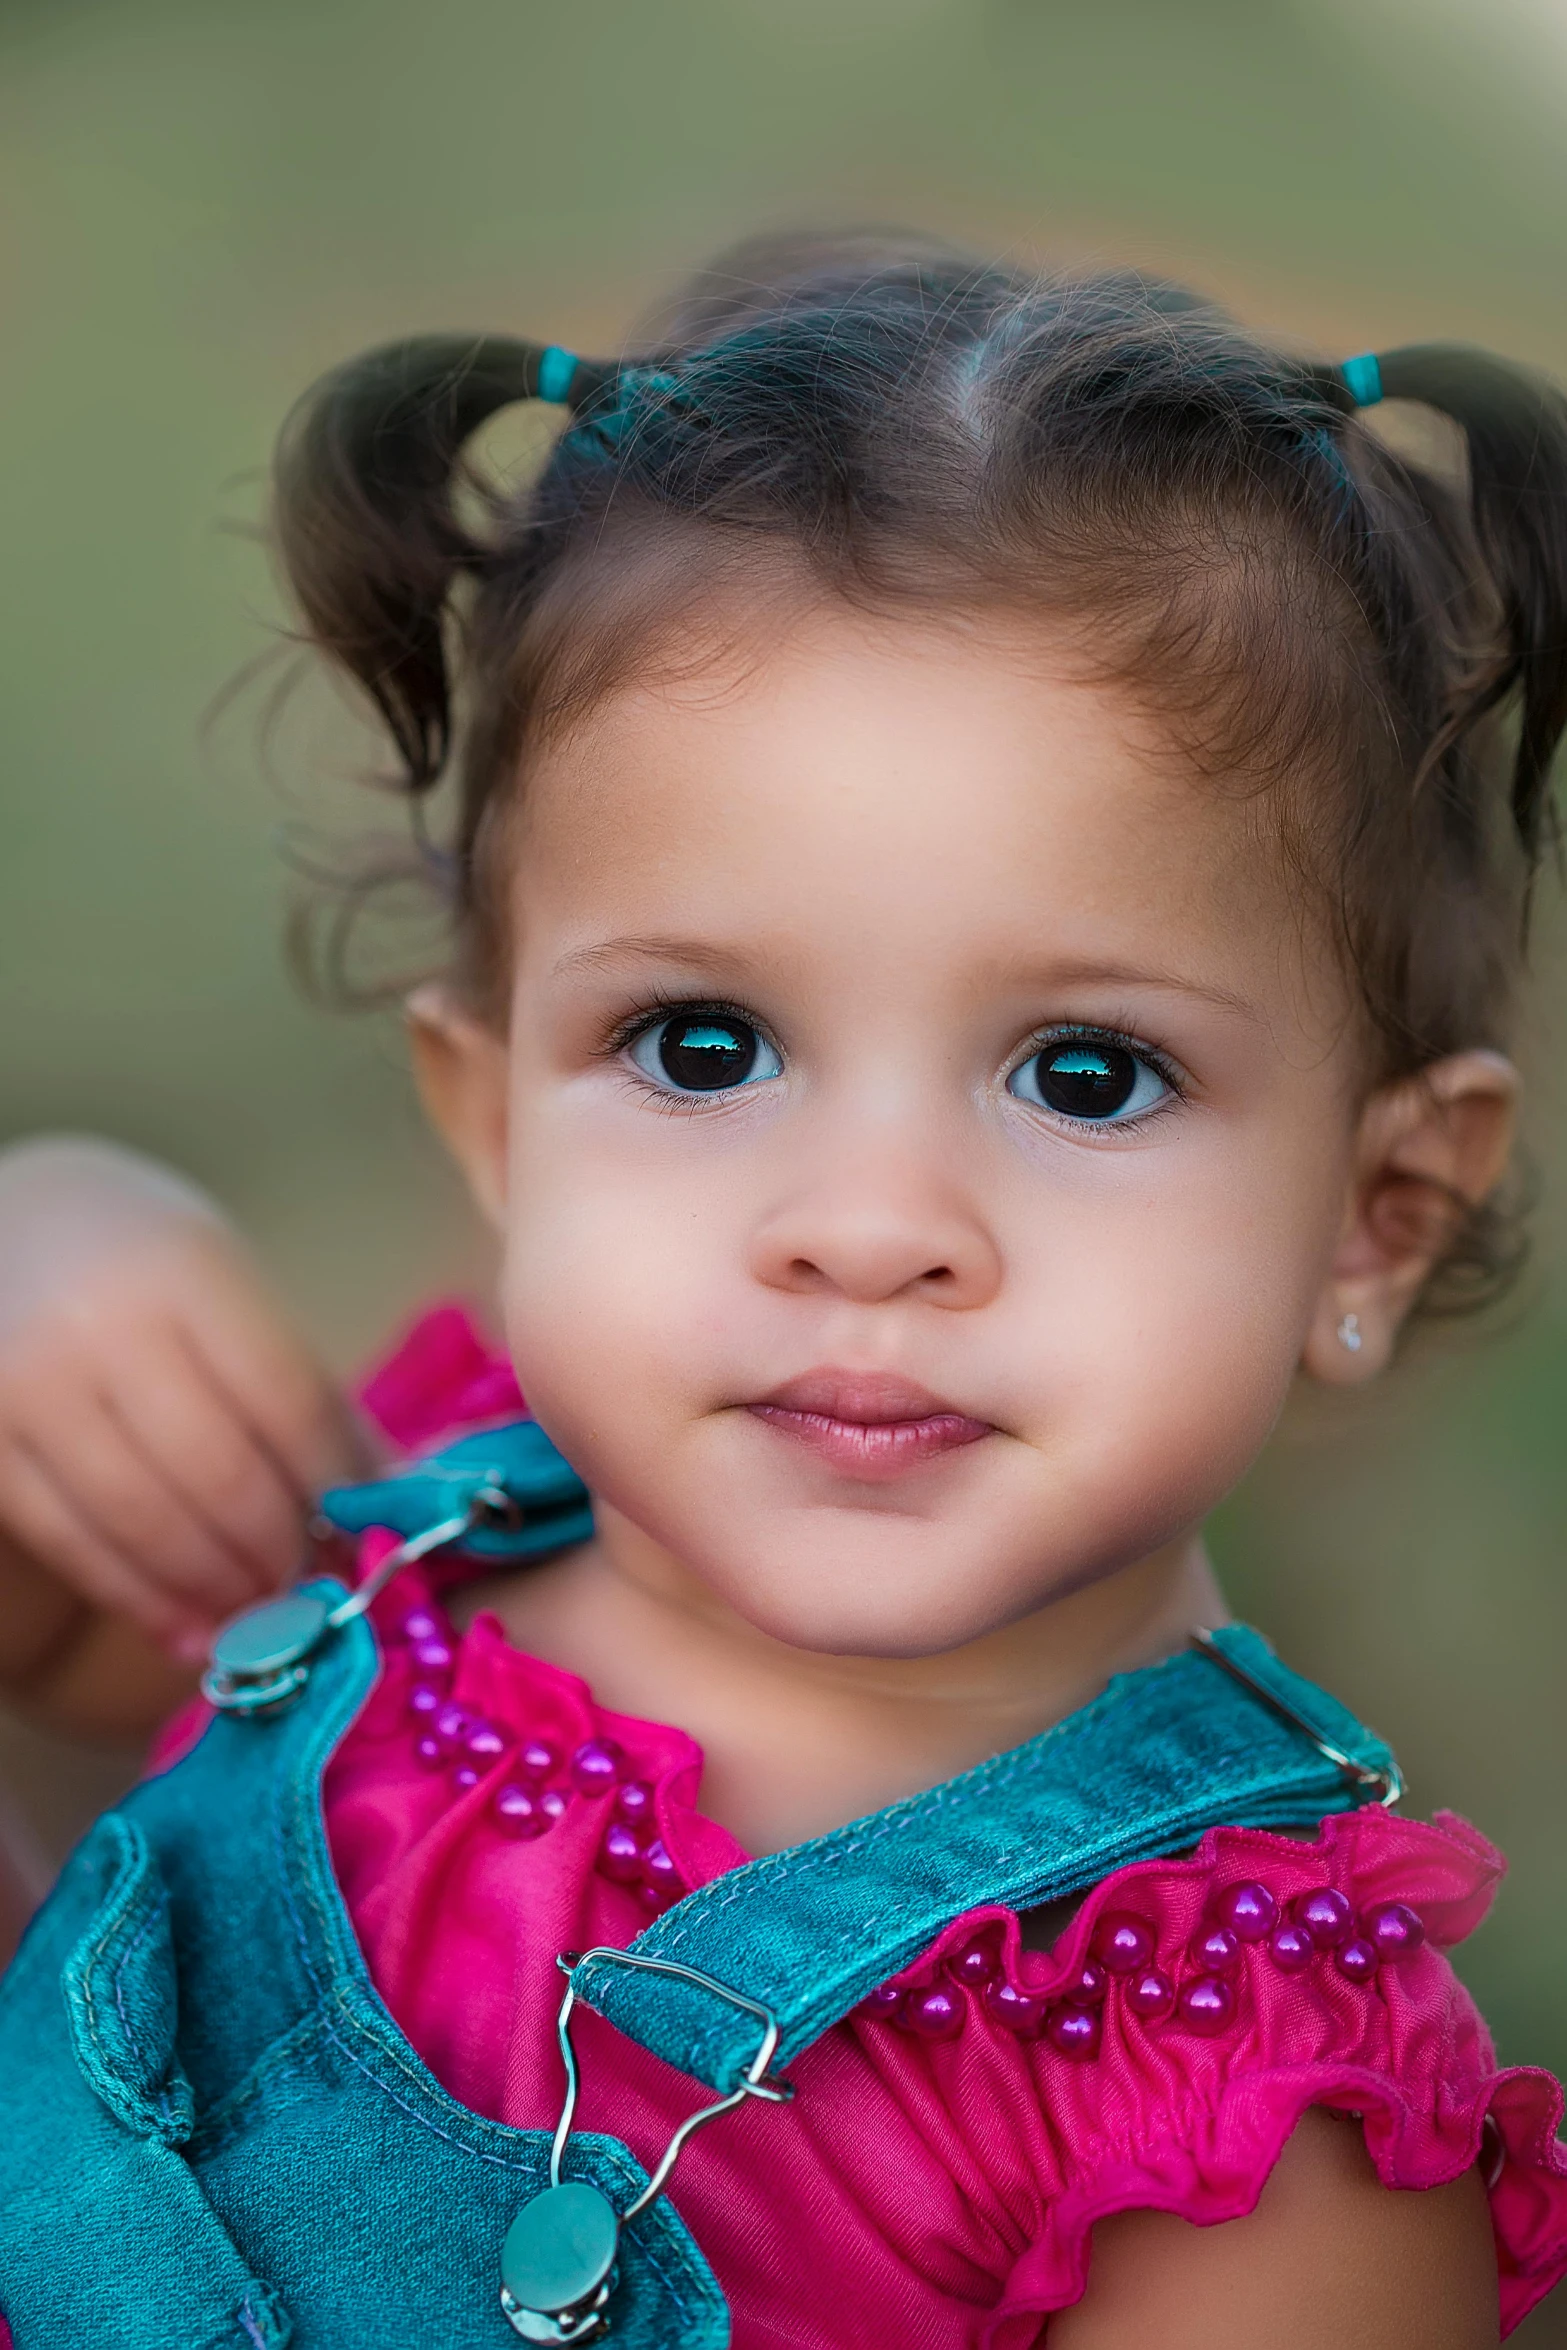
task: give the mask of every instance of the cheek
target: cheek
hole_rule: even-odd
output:
[[[601,1422],[668,1418],[672,1412],[703,1409],[709,1401],[703,1370],[725,1356],[745,1300],[734,1270],[743,1258],[746,1187],[733,1170],[660,1148],[661,1130],[643,1150],[627,1149],[623,1134],[600,1141],[572,1121],[530,1118],[511,1159],[504,1297],[508,1339],[521,1383],[559,1442]]]
[[[1294,1150],[1230,1155],[1172,1185],[1130,1186],[1108,1225],[1103,1202],[1088,1204],[1075,1234],[1057,1229],[1040,1274],[1061,1299],[1062,1376],[1071,1383],[1076,1366],[1081,1439],[1110,1471],[1114,1449],[1139,1450],[1139,1482],[1189,1494],[1200,1512],[1241,1474],[1261,1447],[1290,1387],[1337,1233],[1336,1199],[1343,1159],[1335,1136],[1300,1136]]]

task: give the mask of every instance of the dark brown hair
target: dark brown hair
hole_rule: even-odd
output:
[[[1327,912],[1365,1007],[1371,1082],[1399,1077],[1461,1047],[1505,1043],[1535,869],[1554,832],[1548,772],[1567,717],[1567,402],[1527,372],[1458,346],[1409,347],[1342,369],[1267,347],[1179,288],[1127,274],[1035,279],[939,251],[861,241],[740,251],[698,280],[645,351],[607,364],[505,336],[438,336],[381,348],[335,371],[305,397],[284,431],[277,467],[276,533],[310,639],[367,692],[386,728],[428,865],[448,890],[455,975],[479,1005],[494,1005],[504,956],[492,843],[533,741],[670,641],[682,617],[772,580],[878,607],[1006,605],[1050,615],[1149,701],[1218,784],[1268,792],[1301,880]],[[567,425],[526,490],[487,488],[467,470],[466,444],[500,408],[544,396],[564,406]],[[1362,413],[1379,396],[1440,412],[1462,435],[1457,469],[1399,456]],[[1467,1224],[1445,1268],[1450,1295],[1492,1289],[1511,1246],[1495,1214]],[[454,802],[437,848],[424,812],[446,785]]]

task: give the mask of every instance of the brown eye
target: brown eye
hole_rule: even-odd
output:
[[[642,1032],[628,1048],[635,1067],[666,1090],[693,1093],[717,1093],[781,1075],[779,1055],[751,1024],[735,1018],[700,1012],[667,1018]]]
[[[1044,1046],[1020,1066],[1008,1081],[1008,1090],[1018,1098],[1074,1121],[1093,1123],[1118,1123],[1158,1105],[1172,1090],[1155,1067],[1125,1046],[1106,1041],[1067,1037]]]

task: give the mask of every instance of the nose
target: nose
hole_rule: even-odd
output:
[[[1003,1265],[997,1244],[976,1204],[933,1172],[924,1174],[906,1164],[820,1170],[813,1181],[777,1204],[763,1219],[753,1238],[752,1270],[765,1285],[796,1294],[833,1293],[860,1305],[913,1297],[949,1310],[970,1310],[988,1303],[999,1289]]]

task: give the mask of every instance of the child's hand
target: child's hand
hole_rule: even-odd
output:
[[[366,1446],[344,1401],[270,1295],[242,1244],[201,1194],[151,1163],[100,1143],[50,1139],[0,1154],[0,1675],[25,1695],[32,1675],[93,1616],[120,1618],[186,1664],[201,1659],[215,1625],[297,1572],[313,1498],[323,1485],[364,1471]]]

